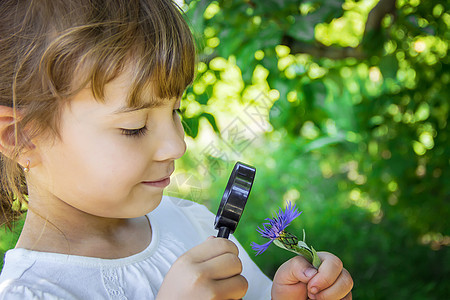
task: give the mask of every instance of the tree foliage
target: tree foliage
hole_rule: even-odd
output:
[[[450,19],[449,3],[445,1],[395,0],[370,1],[332,0],[204,1],[187,1],[185,8],[199,42],[199,71],[195,84],[186,92],[186,97],[197,103],[197,110],[188,119],[196,138],[202,114],[217,105],[217,100],[232,101],[222,87],[227,67],[217,68],[218,62],[230,62],[238,71],[233,97],[239,101],[252,103],[247,91],[262,81],[275,100],[270,113],[270,123],[273,129],[266,134],[264,151],[253,150],[251,161],[262,164],[263,175],[257,179],[252,197],[259,205],[254,207],[277,207],[292,189],[302,194],[298,206],[309,207],[319,214],[309,230],[324,248],[330,246],[345,259],[356,280],[356,295],[364,299],[384,299],[388,297],[402,299],[441,299],[450,292],[442,280],[450,275],[448,246],[450,241],[449,232],[450,201],[449,92],[450,80],[448,50]],[[266,272],[272,274],[280,260],[275,255],[269,259],[256,259]],[[254,212],[246,220],[252,226],[264,218],[264,213]],[[243,239],[255,239],[257,235],[246,229],[235,233]],[[221,129],[211,115],[215,131],[220,134]],[[265,167],[268,160],[274,160],[275,168]],[[220,195],[220,184],[212,184]],[[277,204],[263,205],[263,201]]]

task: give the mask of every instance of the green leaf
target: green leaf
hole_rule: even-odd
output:
[[[345,135],[342,133],[338,134],[340,135],[334,136],[332,137],[328,136],[317,138],[312,141],[301,148],[301,150],[305,153],[325,147],[331,145],[339,143],[346,142]]]
[[[274,240],[274,244],[279,247],[281,248],[302,256],[309,262],[312,263],[313,261],[313,256],[312,252],[308,249],[304,247],[298,246],[292,249],[286,247],[284,244],[277,240]],[[299,245],[301,242],[300,240]]]
[[[282,35],[282,32],[281,32],[279,27],[275,22],[271,21],[272,22],[268,22],[266,26],[257,31],[257,36],[254,37],[254,39],[258,44],[257,43],[257,48],[256,50],[268,48],[273,48],[280,43]]]
[[[211,114],[204,112],[199,116],[206,118],[213,128],[216,133],[219,133],[219,129],[216,122],[215,117]]]
[[[295,23],[291,26],[287,32],[287,34],[297,40],[307,42],[311,42],[315,40],[315,26],[320,23],[326,22],[330,22],[334,18],[341,16],[343,12],[342,6],[343,0],[331,0],[321,3],[320,7],[315,11],[306,15],[299,15],[295,16]]]
[[[287,32],[287,34],[297,40],[307,42],[311,42],[315,40],[314,31],[316,24],[320,23],[321,19],[317,15],[311,14],[312,15],[300,16],[302,15],[295,16],[295,23],[291,26]]]
[[[190,3],[189,6],[190,6],[189,10],[185,13],[187,21],[190,25],[191,28],[196,32],[200,34],[203,33],[204,27],[204,20],[203,13],[210,3],[206,0],[201,0],[199,1]]]
[[[393,55],[387,55],[382,57],[380,62],[379,65],[380,70],[384,78],[394,78],[395,80],[398,69],[398,62],[397,58]]]
[[[203,93],[201,94],[196,96],[196,101],[202,105],[206,105],[208,102],[210,98],[207,93]]]
[[[311,249],[313,254],[313,258],[312,263],[314,267],[318,269],[320,267],[321,263],[321,259],[319,258],[317,253],[315,249],[311,246]]]
[[[197,137],[198,133],[199,125],[199,118],[198,116],[190,118],[184,117],[183,117],[182,121],[187,135],[194,138]]]
[[[317,252],[311,246],[311,248],[307,246],[307,244],[303,241],[299,241],[297,245],[296,246],[292,246],[292,248],[288,247],[287,247],[280,241],[276,239],[273,241],[275,245],[281,248],[297,254],[302,256],[316,268],[319,268],[321,261],[317,254]]]
[[[244,43],[246,38],[246,33],[241,29],[231,28],[225,28],[220,31],[218,36],[221,42],[220,47],[216,48],[219,57],[220,56],[226,58],[235,53]]]

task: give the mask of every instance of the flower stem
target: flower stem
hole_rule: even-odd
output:
[[[310,247],[304,242],[305,236],[304,234],[303,241],[299,241],[297,237],[294,235],[285,231],[279,237],[272,242],[277,246],[281,248],[292,252],[302,256],[316,268],[318,269],[321,263],[321,261],[317,254],[317,253],[313,247]]]

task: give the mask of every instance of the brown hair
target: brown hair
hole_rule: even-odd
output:
[[[128,98],[128,106],[138,106],[148,95],[148,89],[153,87],[154,96],[161,99],[180,97],[186,88],[193,80],[195,61],[195,49],[191,32],[178,7],[169,0],[1,0],[0,8],[0,105],[12,107],[20,113],[21,119],[15,124],[15,150],[11,158],[0,155],[1,206],[4,217],[3,222],[9,226],[11,218],[20,214],[20,205],[26,201],[27,189],[24,174],[16,160],[26,146],[26,141],[43,134],[58,137],[59,113],[63,103],[82,89],[89,86],[97,100],[103,101],[104,86],[119,75],[126,68],[132,68],[132,86]]]

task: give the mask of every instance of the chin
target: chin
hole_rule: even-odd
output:
[[[148,199],[147,197],[145,204],[142,205],[143,210],[140,212],[141,216],[146,215],[156,209],[160,204],[162,200],[163,195],[162,193],[159,195],[155,195],[151,197],[148,197],[152,199]]]

